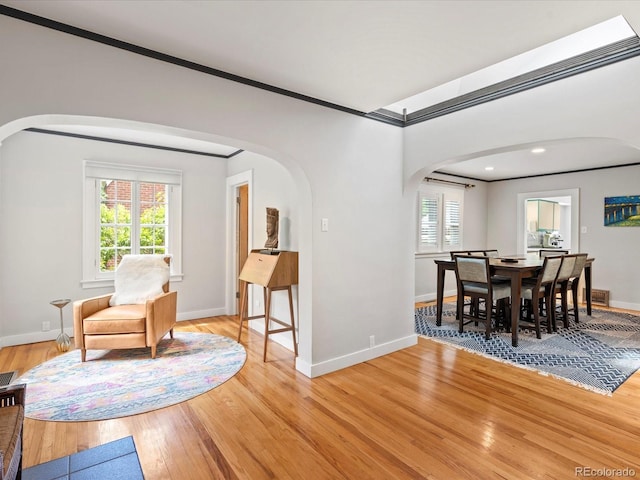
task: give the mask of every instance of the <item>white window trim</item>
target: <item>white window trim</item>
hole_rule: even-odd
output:
[[[120,164],[105,163],[86,160],[83,165],[83,241],[82,264],[83,274],[81,284],[83,288],[96,288],[113,286],[113,272],[106,273],[98,272],[97,265],[99,257],[98,241],[99,233],[100,206],[98,200],[98,183],[100,178],[136,181],[140,182],[163,183],[169,185],[169,205],[168,216],[170,224],[167,246],[168,251],[171,256],[171,281],[181,281],[183,277],[182,266],[182,172],[178,170],[160,169]]]
[[[463,227],[464,223],[463,219],[464,213],[464,187],[449,186],[429,184],[421,184],[417,192],[416,213],[416,255],[420,256],[429,255],[441,255],[450,251],[463,249],[464,237]],[[437,198],[438,203],[437,236],[436,246],[431,247],[427,246],[421,243],[421,205],[422,199],[426,196]],[[460,207],[459,217],[460,227],[459,233],[460,241],[459,245],[444,246],[444,234],[445,227],[444,222],[445,212],[444,214],[445,204],[449,200],[458,200]]]

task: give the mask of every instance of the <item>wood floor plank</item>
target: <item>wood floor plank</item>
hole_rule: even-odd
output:
[[[575,478],[576,468],[633,468],[640,476],[640,416],[636,415],[640,404],[640,373],[636,373],[610,397],[585,390],[558,379],[501,363],[421,337],[416,346],[311,380],[295,370],[292,352],[270,342],[268,362],[262,362],[262,335],[246,330],[242,339],[248,353],[246,364],[237,375],[213,390],[181,404],[140,415],[98,422],[48,422],[25,419],[23,466],[34,465],[130,435],[134,437],[145,478],[150,480],[249,479],[426,479],[531,478],[558,479]],[[0,349],[0,369],[25,371],[57,355],[54,341]],[[238,325],[237,318],[224,316],[179,323],[177,330],[214,333],[236,338]]]

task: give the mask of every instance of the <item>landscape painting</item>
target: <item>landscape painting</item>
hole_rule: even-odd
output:
[[[633,195],[631,196],[617,196],[604,198],[604,226],[633,226],[640,227],[640,195]]]

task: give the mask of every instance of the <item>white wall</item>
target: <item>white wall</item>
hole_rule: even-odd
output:
[[[225,313],[224,256],[226,238],[223,234],[226,215],[225,194],[226,160],[222,159],[31,132],[19,132],[2,141],[0,171],[0,254],[4,260],[0,283],[1,296],[0,315],[4,345],[55,338],[58,327],[58,311],[48,303],[55,298],[82,299],[110,292],[112,288],[83,288],[80,283],[82,272],[82,228],[83,160],[90,160],[178,169],[183,172],[183,281],[172,281],[172,289],[178,291],[178,319],[198,318]],[[66,327],[72,335],[72,313],[70,305],[64,309]],[[42,321],[51,321],[52,332],[41,332]]]
[[[300,256],[299,308],[300,312],[300,347],[296,367],[310,377],[340,368],[416,343],[413,327],[413,251],[407,232],[411,230],[413,195],[405,195],[402,178],[402,129],[192,71],[7,17],[0,17],[0,44],[12,47],[0,49],[2,84],[0,91],[0,141],[21,129],[50,122],[79,122],[78,115],[94,124],[115,125],[109,118],[143,123],[134,125],[154,131],[177,128],[189,136],[230,144],[275,159],[289,171],[297,187],[299,222],[297,228]],[[330,232],[320,232],[320,218],[329,218]],[[370,348],[370,335],[374,335],[376,346]]]

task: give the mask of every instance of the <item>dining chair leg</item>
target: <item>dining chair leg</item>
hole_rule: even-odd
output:
[[[557,330],[556,324],[555,309],[552,300],[554,293],[551,289],[549,292],[545,292],[545,296],[543,301],[545,305],[546,320],[548,333],[552,333]]]
[[[568,311],[567,286],[563,285],[561,288],[561,311],[563,319],[563,323],[565,328],[569,327],[568,315]]]
[[[533,317],[537,339],[541,339],[540,324],[540,308],[538,304],[537,308],[533,308]],[[533,304],[533,299],[532,302]]]
[[[488,340],[491,338],[492,324],[493,313],[492,312],[492,306],[490,305],[486,305],[485,314],[485,339]],[[488,300],[487,303],[489,303]]]
[[[578,281],[576,278],[572,284],[571,288],[572,290],[573,309],[576,323],[579,323],[579,318],[578,297]]]

